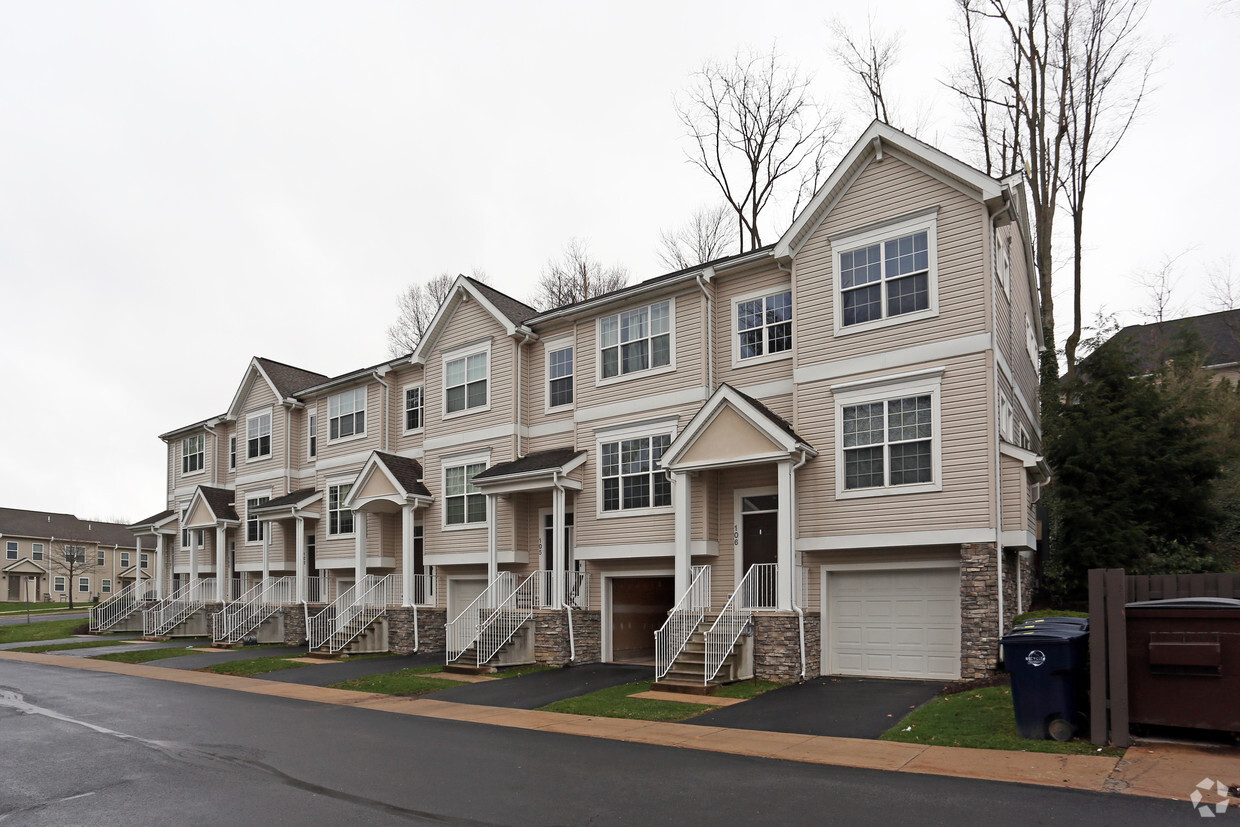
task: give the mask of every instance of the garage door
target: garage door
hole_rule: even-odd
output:
[[[610,625],[612,661],[646,662],[654,659],[654,633],[662,626],[674,604],[674,577],[615,577],[609,579],[611,586],[611,610]]]
[[[957,679],[960,673],[960,584],[958,567],[929,569],[829,573],[828,590],[829,656],[828,673],[844,675]]]

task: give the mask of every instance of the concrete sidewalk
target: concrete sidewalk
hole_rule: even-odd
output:
[[[1240,750],[1171,744],[1145,744],[1129,749],[1122,758],[953,748],[867,740],[574,715],[391,696],[149,666],[25,653],[0,652],[0,662],[7,660],[139,677],[383,712],[736,754],[808,763],[1051,786],[1188,801],[1198,782],[1207,777],[1231,786],[1240,783]]]

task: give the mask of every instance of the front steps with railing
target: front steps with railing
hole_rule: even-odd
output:
[[[239,646],[249,637],[253,637],[257,643],[284,643],[284,629],[282,607],[293,602],[296,594],[296,578],[291,576],[264,578],[237,601],[226,605],[212,619],[212,646],[227,648]]]
[[[159,601],[143,612],[143,632],[145,638],[172,637],[206,637],[210,630],[206,615],[207,604],[214,602],[216,594],[214,581],[210,579],[194,579],[163,600]]]
[[[109,632],[143,632],[142,613],[153,604],[157,588],[156,580],[141,580],[130,584],[107,600],[90,608],[89,631],[93,634],[101,634]]]
[[[396,575],[377,576],[369,575],[339,595],[334,601],[313,617],[306,608],[306,628],[310,655],[316,657],[334,657],[366,653],[385,652],[389,649],[386,611],[395,599],[399,603],[400,583]]]

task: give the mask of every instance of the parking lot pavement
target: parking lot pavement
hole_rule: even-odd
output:
[[[653,678],[653,669],[649,667],[612,664],[588,664],[533,673],[480,683],[470,684],[439,691],[432,696],[438,700],[521,709],[536,709],[556,701],[575,697],[601,689]]]

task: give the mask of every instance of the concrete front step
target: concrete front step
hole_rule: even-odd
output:
[[[657,691],[675,692],[683,694],[700,695],[710,695],[717,691],[721,684],[717,683],[706,684],[700,683],[700,675],[696,683],[687,677],[680,679],[673,679],[670,672],[667,678],[655,682],[652,688]]]

